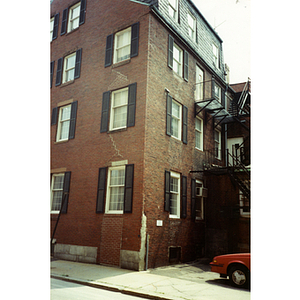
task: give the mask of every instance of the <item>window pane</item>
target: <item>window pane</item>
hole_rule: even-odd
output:
[[[179,193],[178,192],[178,179],[176,178],[171,177],[170,184],[170,188],[171,192]]]
[[[195,135],[196,141],[196,148],[200,148],[199,149],[201,148],[200,139],[200,133],[196,131]]]
[[[52,205],[51,210],[55,211],[60,210],[61,206],[62,197],[63,191],[53,191]]]
[[[198,131],[201,131],[201,120],[197,119],[196,120],[195,126]]]
[[[110,192],[110,199],[109,210],[123,210],[124,189],[124,188],[125,187],[111,187]]]
[[[193,29],[194,27],[194,19],[190,16],[192,15],[188,14],[188,22],[189,26]]]
[[[116,92],[114,94],[113,107],[114,107],[127,104],[128,92],[128,90],[122,90],[124,91]]]
[[[125,181],[125,170],[123,169],[119,169],[121,170],[111,170],[111,174],[110,183],[111,186],[122,185],[124,185]]]
[[[80,5],[78,6],[72,10],[72,19],[77,18],[75,17],[79,17],[80,11]]]
[[[178,118],[180,118],[180,109],[179,105],[178,105],[174,102],[172,102],[172,115]]]
[[[71,108],[70,104],[69,106],[67,106],[63,108],[62,107],[61,113],[62,111],[61,121],[67,120],[70,119]]]
[[[115,108],[114,111],[114,115],[113,128],[125,127],[127,123],[127,106],[121,106],[123,107]]]
[[[63,185],[64,177],[63,175],[59,176],[54,176],[53,178],[54,182],[53,186],[53,190],[62,189],[63,189]]]
[[[173,215],[177,215],[177,194],[171,194],[170,197],[170,214]]]
[[[69,127],[70,123],[69,121],[65,121],[61,123],[61,127],[60,140],[67,139],[68,139],[69,135]]]
[[[74,68],[75,66],[75,61],[76,55],[72,55],[71,57],[67,58],[66,63],[66,69]]]

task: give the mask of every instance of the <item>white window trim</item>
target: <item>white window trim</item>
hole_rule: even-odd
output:
[[[68,28],[67,32],[70,32],[74,30],[79,27],[80,10],[80,8],[81,2],[78,3],[74,5],[69,9],[68,18],[68,24],[67,28]],[[73,10],[75,10],[78,6],[79,8],[79,13],[77,17],[71,19],[72,14]],[[78,19],[78,26],[74,28],[71,28],[72,24],[75,19]]]
[[[178,0],[175,0],[175,8],[170,2],[169,0],[168,3],[168,8],[169,16],[177,22],[178,22]],[[174,16],[171,15],[169,11],[170,7],[173,10],[174,14]]]
[[[71,54],[65,57],[64,56],[63,71],[63,79],[62,83],[67,83],[65,82],[73,81],[74,79],[74,78],[69,80],[67,80],[67,75],[66,77],[67,72],[73,69],[74,69],[74,77],[75,77],[75,73],[76,57],[76,52],[75,52]],[[67,60],[73,56],[75,56],[74,65],[75,66],[69,67],[68,66],[68,70],[66,66],[67,66]]]
[[[196,121],[195,122],[195,148],[201,151],[203,151],[203,120],[201,118],[197,117],[195,120],[199,120],[201,122],[201,126],[200,130],[196,128]],[[197,147],[196,142],[196,134],[199,133],[200,135],[200,147],[201,148]]]
[[[50,40],[51,42],[53,38],[54,24],[54,17],[50,19]]]
[[[196,220],[204,220],[204,197],[200,196],[195,196],[200,199],[201,209],[201,215],[200,217],[196,216]],[[197,180],[196,178],[196,187],[197,189],[197,184],[201,184],[201,187],[204,187],[203,181]]]
[[[191,29],[192,35],[190,35],[190,30],[188,30],[188,34],[190,38],[194,41],[196,40],[196,19],[189,11],[188,13],[188,19],[189,20],[189,16],[193,21],[193,27],[190,26],[189,22],[188,20],[188,25],[188,29]]]
[[[63,106],[59,108],[59,113],[58,124],[57,129],[56,142],[64,141],[69,139],[69,133],[67,138],[60,139],[61,132],[62,128],[62,123],[65,122],[69,122],[70,124],[71,112],[71,104],[65,106]],[[70,107],[70,114],[69,118],[63,121],[61,120],[62,116],[62,110],[67,107]]]
[[[114,49],[113,62],[114,64],[117,63],[128,60],[130,59],[130,55],[131,37],[131,27],[129,27],[125,29],[116,33],[115,32],[114,39]],[[125,32],[129,32],[129,44],[122,45],[121,47],[117,48],[117,37],[124,34]],[[128,47],[129,45],[129,57],[118,61],[117,58],[117,51],[125,47]]]
[[[64,173],[59,173],[55,174],[52,174],[51,187],[50,205],[50,213],[53,214],[59,214],[60,211],[58,210],[52,210],[53,194],[54,178],[54,177],[63,176],[64,178]],[[63,192],[63,189],[62,190]],[[62,202],[62,199],[61,200]]]
[[[197,64],[196,66],[196,84],[195,97],[195,101],[200,101],[204,100],[204,72]],[[202,75],[202,80],[199,80],[199,76]]]
[[[111,171],[114,170],[122,170],[122,168],[125,172],[125,165],[121,166],[112,167],[108,168],[107,183],[106,196],[105,213],[108,214],[123,214],[123,209],[121,210],[109,210],[110,200],[110,183]],[[124,193],[125,191],[125,181],[124,183]],[[124,203],[123,204],[124,206]]]
[[[218,159],[221,159],[221,132],[219,130],[215,129],[214,132],[214,146],[216,142],[217,143],[218,143],[218,156],[214,156]],[[219,136],[219,141],[216,140],[215,137],[215,132],[218,132]],[[216,148],[215,146],[214,149]]]
[[[179,106],[179,119],[178,117],[173,115],[173,108],[172,110],[172,121],[171,128],[173,123],[173,118],[177,120],[179,120],[178,131],[178,137],[174,135],[173,134],[173,128],[172,130],[172,134],[171,136],[176,139],[181,141],[182,133],[182,105],[173,99],[172,102],[172,107],[173,107],[173,103],[178,106]]]
[[[110,131],[117,130],[125,128],[127,128],[127,119],[128,115],[126,118],[126,124],[123,126],[114,128],[113,126],[114,122],[114,109],[117,108],[124,106],[128,107],[128,87],[121,89],[112,92],[111,101],[110,116],[110,120],[109,125]],[[114,100],[114,96],[117,92],[118,93],[123,91],[127,91],[126,96],[127,94],[126,103],[118,106],[113,106]]]
[[[173,50],[173,54],[174,52],[174,48],[176,48],[179,52],[179,57],[180,61],[178,61],[176,60],[174,54],[173,57],[173,71],[178,75],[182,77],[183,75],[183,51],[174,41]],[[178,70],[178,71],[177,73],[174,69],[174,63],[179,65]]]
[[[181,175],[178,173],[171,171],[170,173],[170,177],[172,177],[178,179],[178,185],[177,202],[177,215],[169,213],[169,218],[178,219],[180,219],[180,215],[181,193],[181,188],[180,184],[181,184],[180,178],[181,180]],[[170,190],[170,194],[176,194]]]
[[[214,95],[215,93],[215,97],[221,104],[221,97],[222,91],[221,87],[217,84],[215,82],[215,88]],[[218,94],[220,95],[217,96],[216,90],[218,90]]]
[[[218,46],[213,43],[212,45],[213,51],[213,62],[216,68],[219,69],[220,69],[219,61],[220,51]]]

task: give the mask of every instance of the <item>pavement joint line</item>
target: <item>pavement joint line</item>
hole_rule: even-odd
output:
[[[65,281],[79,284],[102,289],[114,292],[118,292],[124,294],[140,297],[148,299],[169,300],[173,300],[172,298],[168,298],[155,294],[142,292],[127,288],[121,288],[114,286],[110,284],[100,283],[93,281],[87,281],[87,280],[70,277],[63,276],[59,275],[51,274],[51,278],[57,279]]]

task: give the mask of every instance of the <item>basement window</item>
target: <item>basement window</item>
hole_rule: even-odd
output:
[[[179,263],[181,260],[181,247],[169,247],[169,263],[174,264]]]

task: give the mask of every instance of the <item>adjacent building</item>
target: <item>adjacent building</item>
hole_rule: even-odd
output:
[[[51,231],[54,256],[70,260],[114,265],[130,269],[139,270],[226,253],[233,248],[249,252],[249,238],[250,160],[250,125],[250,90],[248,86],[241,91],[227,81],[228,72],[223,60],[222,41],[191,0],[161,0],[151,1],[123,0],[100,0],[62,1],[54,0],[51,4],[51,83]],[[246,222],[233,237],[232,227],[236,230],[227,214],[234,213],[236,222]],[[247,172],[241,171],[242,164]],[[233,207],[238,207],[237,214]]]

